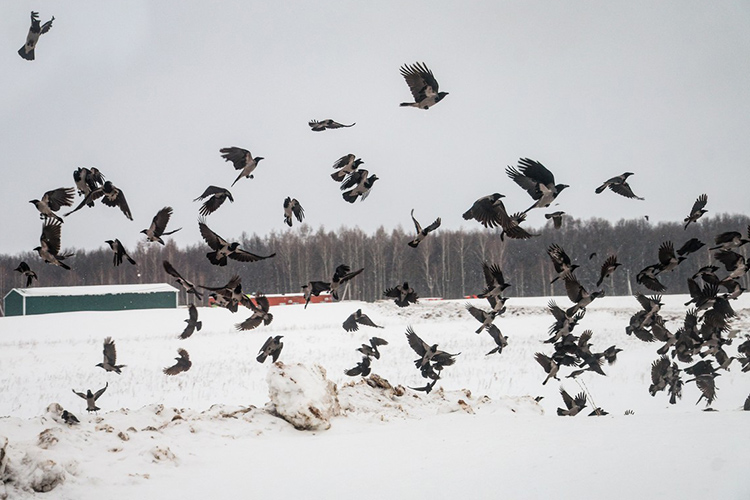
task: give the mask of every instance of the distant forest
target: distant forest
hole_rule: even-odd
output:
[[[243,234],[240,238],[242,248],[261,255],[277,252],[275,258],[246,264],[230,260],[226,267],[212,266],[205,255],[210,249],[203,243],[181,248],[169,241],[166,246],[143,242],[128,251],[138,265],[126,263],[114,267],[109,247],[96,250],[64,249],[76,254],[67,260],[73,270],[68,271],[43,263],[34,252],[0,256],[0,289],[3,297],[13,288],[24,287],[24,278],[13,269],[24,259],[40,277],[32,286],[60,286],[167,282],[179,287],[163,269],[162,260],[169,260],[184,277],[198,285],[222,286],[235,274],[240,275],[245,292],[282,293],[299,293],[302,285],[312,280],[329,281],[338,265],[345,264],[354,269],[364,268],[364,273],[351,281],[344,297],[369,301],[380,299],[385,289],[407,281],[421,297],[459,298],[479,293],[484,286],[482,262],[498,263],[512,287],[505,291],[508,296],[545,296],[566,294],[562,282],[549,285],[555,273],[546,250],[553,243],[559,244],[579,267],[575,274],[587,291],[594,291],[603,260],[614,253],[623,265],[601,285],[608,295],[625,295],[637,292],[652,293],[634,280],[639,270],[658,261],[658,248],[663,241],[672,240],[676,249],[693,236],[707,244],[672,271],[659,276],[669,293],[687,293],[686,280],[699,268],[713,262],[709,249],[718,233],[733,230],[746,235],[750,218],[743,215],[720,215],[704,218],[684,230],[682,224],[674,222],[653,224],[643,219],[611,223],[602,219],[564,219],[562,228],[554,229],[550,223],[534,232],[539,236],[524,241],[501,239],[499,231],[478,226],[473,231],[436,229],[415,249],[406,245],[413,237],[412,231],[379,229],[373,234],[367,234],[357,228],[344,228],[334,231],[321,228],[316,231],[306,225],[287,231],[274,232],[265,236]],[[750,287],[747,274],[741,281],[742,287]],[[737,250],[746,257],[746,247]],[[181,292],[181,303],[186,295]]]

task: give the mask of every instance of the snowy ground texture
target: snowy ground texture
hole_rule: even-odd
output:
[[[548,298],[508,300],[506,314],[495,321],[510,342],[501,355],[484,356],[495,345],[487,333],[473,334],[479,325],[464,308],[465,301],[426,301],[402,310],[390,302],[317,304],[274,307],[272,324],[247,332],[235,332],[234,325],[250,314],[199,308],[203,329],[188,339],[179,340],[187,309],[72,313],[0,319],[0,479],[0,498],[124,499],[129,498],[221,498],[227,496],[320,499],[347,498],[537,498],[552,494],[557,499],[618,498],[750,498],[750,485],[747,481],[750,413],[741,408],[750,391],[750,377],[736,362],[717,379],[718,396],[708,413],[693,382],[685,385],[682,400],[670,406],[666,393],[649,396],[650,367],[660,343],[646,344],[624,333],[629,318],[640,306],[633,297],[608,297],[594,301],[574,333],[592,329],[594,350],[600,351],[614,344],[623,349],[616,364],[604,366],[606,377],[591,373],[541,386],[545,376],[533,353],[552,351],[542,342],[553,319],[546,309]],[[459,355],[429,396],[407,388],[424,385],[404,334],[408,324],[427,342]],[[389,341],[371,369],[390,384],[343,375],[362,358],[355,349],[375,334]],[[561,386],[572,394],[586,389],[591,405],[576,417],[557,417]],[[259,364],[254,358],[268,335],[284,335],[279,365]],[[122,376],[100,370],[102,342],[107,335],[115,339]],[[681,322],[688,296],[665,296],[661,314],[675,330]],[[340,325],[358,307],[384,328],[347,333]],[[750,333],[750,296],[732,302],[738,316],[731,325],[739,339]],[[161,370],[172,364],[180,346],[190,353],[192,369],[171,378]],[[95,390],[110,384],[97,403],[101,411],[87,415],[85,402],[71,391]],[[299,431],[281,417],[287,411],[299,416],[315,430]],[[58,405],[78,416],[82,423],[72,427],[60,422]],[[610,413],[605,417],[587,417],[593,403]],[[726,351],[735,355],[738,338]],[[315,417],[300,416],[309,409]]]

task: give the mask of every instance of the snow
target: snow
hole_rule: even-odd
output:
[[[204,328],[185,341],[178,338],[188,314],[186,308],[111,312],[83,312],[0,318],[0,447],[7,438],[5,463],[0,452],[0,474],[13,480],[0,487],[0,498],[32,498],[34,489],[54,484],[50,498],[90,499],[147,497],[215,498],[240,494],[242,498],[408,498],[535,498],[552,493],[558,498],[750,498],[745,453],[750,443],[746,428],[750,414],[740,410],[750,390],[750,376],[735,363],[717,379],[716,412],[705,412],[694,383],[686,384],[679,404],[669,405],[666,393],[649,396],[650,367],[660,343],[644,343],[624,333],[630,315],[641,307],[633,297],[604,297],[591,304],[576,331],[593,330],[592,344],[599,351],[614,344],[623,349],[615,365],[604,365],[605,377],[590,373],[541,386],[545,374],[532,355],[552,350],[544,341],[552,318],[545,308],[549,298],[510,298],[507,312],[495,321],[510,342],[501,355],[485,355],[494,345],[488,334],[474,335],[477,323],[464,308],[466,301],[425,301],[403,309],[388,301],[366,303],[353,301],[273,307],[273,323],[249,332],[237,332],[233,326],[251,314],[215,308],[198,308]],[[404,334],[408,324],[425,340],[449,352],[460,353],[429,395],[408,389],[424,385]],[[330,408],[328,430],[300,431],[278,415],[301,404]],[[362,358],[355,349],[375,335],[390,342],[372,362],[373,380],[343,375]],[[577,417],[557,417],[561,386],[572,394],[586,389],[591,404]],[[126,365],[121,376],[97,368],[105,335],[115,339],[119,362]],[[257,363],[254,358],[267,336],[283,335],[284,346],[278,365]],[[750,298],[743,295],[732,304],[738,315],[731,327],[738,337],[728,351],[750,332]],[[662,314],[674,330],[683,318],[687,296],[664,296]],[[160,371],[172,363],[178,346],[187,349],[194,366],[187,372],[170,378]],[[340,325],[358,307],[384,329],[362,328],[346,333]],[[70,391],[96,390],[110,384],[97,403],[103,410],[86,415],[85,402]],[[62,424],[54,402],[77,415],[81,425]],[[606,417],[586,417],[595,404],[610,412]],[[468,302],[485,308],[485,301],[473,299]],[[567,298],[555,297],[560,306],[568,305]]]
[[[110,285],[98,285],[63,287],[46,287],[16,288],[15,291],[24,296],[33,297],[64,296],[82,296],[133,293],[176,292],[180,292],[177,288],[165,283],[158,283],[156,284],[132,284]]]

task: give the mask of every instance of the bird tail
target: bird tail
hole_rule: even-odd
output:
[[[399,104],[400,107],[418,107],[418,103],[415,102],[413,103],[404,102]]]
[[[23,58],[30,61],[35,59],[35,57],[34,48],[27,52],[26,48],[26,44],[19,49],[18,54]]]
[[[70,270],[71,269],[70,266],[69,266],[63,262],[59,262],[59,266],[66,270]]]
[[[561,408],[557,408],[557,415],[560,416],[564,416],[566,415],[566,411]]]
[[[484,325],[481,325],[479,329],[475,331],[476,334],[480,334],[484,328]]]
[[[408,242],[408,245],[413,248],[416,248],[418,246],[419,242],[419,240],[415,240]]]
[[[166,232],[162,233],[162,236],[165,236],[173,234],[181,230],[183,228],[178,228],[178,229],[168,232]]]
[[[348,202],[353,204],[357,199],[358,195],[357,194],[353,194],[351,191],[347,191],[342,194],[344,200]]]
[[[264,353],[266,352],[261,352],[256,358],[256,360],[260,363],[264,363],[267,357],[268,356]]]
[[[608,184],[604,184],[595,189],[595,193],[598,194],[600,194],[606,189],[607,185]]]
[[[195,327],[197,331],[200,331],[202,327],[202,321],[199,321],[195,323]]]
[[[126,255],[127,260],[133,265],[137,265],[136,264],[135,260],[131,258],[132,257]]]

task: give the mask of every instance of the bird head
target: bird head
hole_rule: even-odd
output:
[[[41,201],[37,199],[33,199],[35,200],[30,200],[29,203],[31,203],[35,205],[39,203]]]
[[[437,98],[436,97],[436,102],[438,102],[443,99],[443,98],[449,94],[448,92],[439,92]]]
[[[360,165],[364,163],[364,161],[358,158],[358,159],[355,160],[353,165],[354,167],[358,167]]]
[[[631,172],[626,172],[622,174],[623,179],[627,179],[630,175],[631,176],[635,174]]]
[[[230,251],[235,251],[239,246],[240,245],[239,242],[232,242],[228,247]]]
[[[256,163],[256,164],[265,158],[263,157],[258,157],[254,158],[254,160]]]
[[[563,190],[568,187],[570,187],[569,185],[563,184],[559,184],[555,186],[555,188],[558,194]]]

